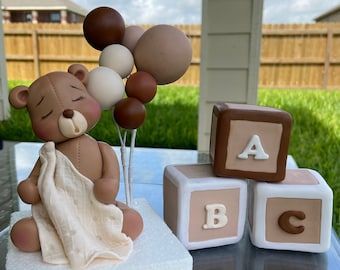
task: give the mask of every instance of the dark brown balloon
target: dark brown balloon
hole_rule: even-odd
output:
[[[122,41],[124,34],[125,28],[125,24],[123,19],[121,15],[114,9],[107,7],[100,7],[91,11],[86,17],[83,24],[83,29],[84,35],[89,44],[94,48],[98,50],[102,50],[109,45],[119,43]]]
[[[149,102],[155,97],[157,89],[157,83],[156,81],[149,73],[141,71],[138,71],[130,76],[127,81],[126,84],[125,89],[127,96],[136,98],[144,104]]]
[[[113,112],[113,116],[118,125],[123,128],[128,129],[135,129],[139,127],[143,124],[144,121],[146,116],[146,112],[145,107],[138,99],[130,97],[126,97],[128,98],[123,99],[116,104]]]

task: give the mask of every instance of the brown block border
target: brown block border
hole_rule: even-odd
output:
[[[285,178],[286,164],[292,121],[291,115],[287,112],[276,109],[266,110],[261,110],[261,106],[254,106],[254,109],[249,109],[245,110],[236,108],[230,108],[227,103],[217,103],[213,109],[213,113],[217,118],[217,127],[215,149],[214,156],[210,156],[213,162],[213,170],[216,176],[226,177],[247,178],[259,181],[277,182],[281,181]],[[216,147],[219,145],[227,145],[229,139],[230,123],[231,120],[245,120],[249,121],[275,123],[282,124],[283,129],[280,143],[280,147],[277,160],[277,169],[276,173],[256,172],[225,169],[226,158],[228,154],[226,149],[223,147]]]

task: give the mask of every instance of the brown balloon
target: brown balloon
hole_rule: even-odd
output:
[[[113,116],[118,125],[123,128],[128,129],[136,129],[142,125],[144,121],[146,116],[146,112],[145,107],[138,99],[130,97],[126,97],[128,98],[123,99],[116,104],[113,112]]]
[[[141,71],[138,71],[130,76],[127,81],[126,84],[125,89],[127,96],[136,98],[144,104],[149,102],[155,97],[157,89],[157,83],[156,81],[149,73]]]
[[[168,25],[156,25],[145,32],[138,41],[134,50],[134,54],[135,64],[138,71],[144,71],[150,73],[156,80],[158,84],[167,84],[175,81],[181,77],[188,68],[191,62],[192,50],[190,42],[183,32],[172,26]]]
[[[83,24],[83,29],[84,35],[89,44],[94,48],[98,50],[102,50],[109,45],[119,43],[122,41],[124,34],[125,28],[125,24],[123,19],[119,12],[114,9],[107,7],[100,7],[91,11],[86,17]]]
[[[126,47],[127,47],[132,53],[139,39],[143,34],[145,31],[143,28],[137,25],[132,25],[127,27],[126,27],[123,39],[121,44]]]

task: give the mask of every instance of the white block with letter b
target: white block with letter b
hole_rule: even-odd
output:
[[[177,236],[187,249],[191,250],[218,246],[236,243],[242,238],[244,230],[246,212],[247,190],[247,184],[244,180],[229,178],[215,177],[213,173],[211,164],[196,164],[194,165],[173,165],[165,167],[164,178],[164,219],[170,228]]]

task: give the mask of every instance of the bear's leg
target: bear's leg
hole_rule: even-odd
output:
[[[25,218],[20,220],[15,224],[14,225],[10,233],[10,236],[13,243],[19,250],[26,252],[35,252],[40,250],[40,244],[37,225],[32,217],[28,218]]]
[[[143,220],[141,216],[138,212],[124,204],[120,202],[117,202],[117,206],[122,210],[123,214],[123,225],[122,232],[126,234],[128,236],[133,240],[135,240],[141,233],[143,229]]]

